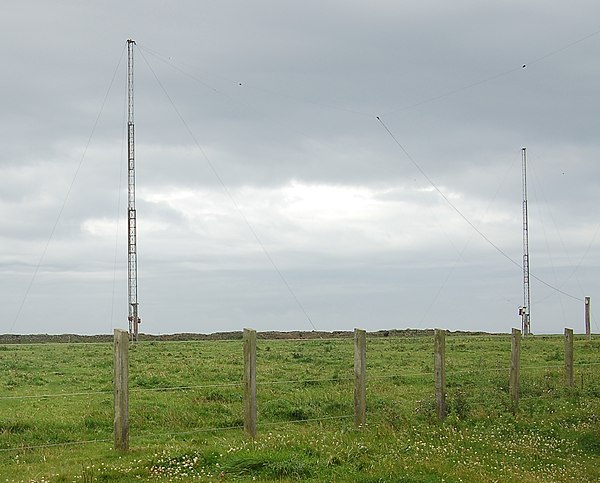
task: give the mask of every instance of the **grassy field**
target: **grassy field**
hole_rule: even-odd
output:
[[[512,481],[600,481],[600,340],[575,339],[575,388],[564,388],[563,336],[533,336],[522,341],[521,401],[517,414],[512,413],[508,396],[509,336],[449,336],[446,340],[448,418],[442,423],[436,420],[433,389],[433,337],[376,337],[367,340],[367,426],[357,431],[353,426],[353,343],[351,339],[296,340],[258,340],[258,438],[253,442],[242,433],[242,341],[142,342],[130,347],[130,452],[121,455],[112,449],[113,404],[112,399],[112,344],[0,344],[0,481],[202,481],[361,481],[365,482]]]

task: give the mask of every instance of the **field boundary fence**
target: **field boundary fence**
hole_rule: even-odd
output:
[[[363,428],[367,423],[369,391],[367,381],[383,381],[398,378],[422,377],[430,379],[437,418],[442,421],[448,416],[448,380],[467,375],[476,371],[480,373],[507,373],[506,387],[511,409],[516,414],[519,410],[519,401],[541,396],[522,396],[521,391],[523,370],[529,375],[537,371],[561,371],[563,387],[568,390],[576,385],[574,368],[599,366],[599,362],[575,362],[573,329],[565,328],[564,341],[563,363],[539,366],[521,366],[521,330],[513,329],[510,338],[511,347],[510,364],[505,367],[489,367],[465,370],[447,370],[446,330],[436,329],[433,335],[433,369],[406,373],[395,370],[392,374],[368,376],[367,339],[365,330],[355,329],[353,338],[354,354],[353,374],[348,376],[289,379],[257,380],[257,372],[260,366],[257,356],[257,332],[252,329],[243,329],[243,374],[241,380],[216,384],[203,384],[156,387],[129,387],[129,359],[130,343],[127,331],[115,329],[113,348],[113,390],[15,395],[0,395],[0,400],[17,400],[103,396],[113,395],[114,411],[114,421],[112,438],[107,436],[95,439],[0,448],[0,452],[68,446],[113,443],[114,450],[124,452],[129,450],[130,439],[139,440],[224,431],[242,431],[251,439],[257,438],[258,428],[266,428],[280,425],[353,419],[355,429]],[[163,432],[131,435],[129,423],[129,395],[133,393],[180,392],[221,388],[241,389],[243,402],[242,424],[193,428],[185,431]],[[298,384],[305,385],[328,382],[353,384],[353,413],[316,417],[300,417],[283,421],[259,421],[258,400],[261,388]],[[297,339],[298,342],[314,342],[314,339]],[[350,341],[346,338],[339,340]]]

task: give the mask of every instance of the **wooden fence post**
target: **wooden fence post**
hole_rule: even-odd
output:
[[[255,438],[257,433],[257,412],[256,389],[256,330],[245,328],[243,334],[244,370],[244,430],[251,438]]]
[[[514,413],[518,409],[519,397],[520,371],[520,356],[521,334],[521,330],[514,328],[512,329],[511,350],[511,361],[509,381],[509,390],[513,411]]]
[[[565,328],[564,333],[565,345],[564,349],[565,373],[565,385],[568,387],[574,387],[573,347],[573,329]]]
[[[361,329],[355,329],[354,334],[354,421],[355,427],[359,428],[364,426],[366,422],[366,331]]]
[[[129,336],[128,331],[117,329],[114,330],[114,449],[121,451],[128,451],[129,447],[129,430],[128,407],[128,352]]]
[[[591,327],[590,318],[591,300],[589,296],[584,297],[585,311],[585,326],[586,336],[588,340],[591,340]]]
[[[434,334],[434,345],[435,347],[434,362],[435,394],[436,409],[438,418],[441,420],[445,419],[446,415],[446,392],[445,369],[445,330],[435,329]]]

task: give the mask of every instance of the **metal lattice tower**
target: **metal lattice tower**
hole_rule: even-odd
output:
[[[137,341],[138,335],[138,327],[141,321],[138,312],[137,287],[137,232],[135,198],[135,151],[134,128],[134,113],[133,52],[135,41],[127,39],[128,58],[127,81],[128,105],[128,119],[127,128],[128,150],[128,278],[129,332],[131,340]]]
[[[523,194],[523,291],[524,299],[523,306],[518,310],[522,318],[522,331],[524,336],[530,335],[530,306],[531,302],[530,285],[529,251],[528,228],[528,211],[527,188],[527,172],[526,149],[525,146],[522,150],[522,172]]]

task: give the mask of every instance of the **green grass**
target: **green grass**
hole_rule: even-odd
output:
[[[515,415],[508,399],[509,336],[466,337],[449,334],[446,340],[448,418],[442,423],[436,419],[433,392],[433,339],[429,337],[398,338],[392,337],[370,338],[367,343],[367,426],[359,430],[353,429],[353,340],[258,340],[258,438],[253,442],[243,434],[242,341],[144,342],[130,347],[130,452],[121,454],[112,450],[112,344],[0,345],[0,481],[190,481],[404,481],[409,482],[470,481],[600,481],[600,379],[599,368],[600,341],[575,340],[575,388],[564,388],[562,336],[533,336],[522,340],[521,402]]]

